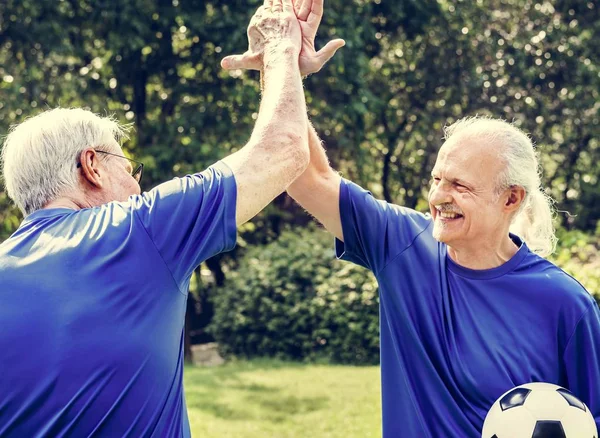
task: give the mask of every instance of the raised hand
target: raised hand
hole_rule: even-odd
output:
[[[302,46],[299,59],[300,71],[302,75],[306,75],[317,72],[322,68],[324,64],[332,58],[337,50],[345,45],[345,41],[341,39],[335,39],[327,43],[322,49],[317,52],[314,43],[315,37],[323,15],[323,0],[294,0],[294,8],[302,33]]]
[[[295,15],[292,0],[264,0],[263,6],[259,7],[250,22],[247,32],[249,44],[249,48],[244,54],[227,56],[221,62],[221,66],[226,69],[250,69],[259,70],[263,68],[263,56],[265,51],[270,52],[282,48],[291,47],[300,52],[302,44],[300,25]]]

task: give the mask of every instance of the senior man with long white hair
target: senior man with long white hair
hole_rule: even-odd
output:
[[[264,93],[251,139],[243,148],[200,173],[170,180],[141,195],[142,165],[124,156],[119,142],[124,130],[113,120],[79,109],[53,109],[28,120],[11,130],[2,150],[4,181],[9,195],[26,217],[16,232],[0,246],[0,436],[17,438],[66,436],[139,437],[190,437],[183,387],[183,332],[188,286],[192,272],[205,259],[235,246],[236,226],[250,219],[286,188],[308,165],[306,110],[299,66],[301,31],[290,0],[265,0],[248,27],[249,56],[264,70]]]
[[[310,166],[288,189],[288,193],[335,236],[337,256],[372,270],[380,286],[380,319],[383,428],[383,438],[480,437],[485,415],[499,395],[520,384],[539,381],[564,386],[586,403],[600,426],[600,310],[591,296],[576,280],[542,257],[551,254],[555,245],[551,201],[542,188],[537,157],[531,140],[517,127],[501,120],[477,117],[461,119],[448,128],[431,175],[428,215],[375,199],[369,192],[341,177],[330,166],[315,130],[309,125]],[[323,8],[323,0],[295,0],[295,8],[304,36],[301,57],[316,71],[326,59],[314,50],[314,38]],[[226,57],[221,64],[226,68],[255,68],[242,57]]]

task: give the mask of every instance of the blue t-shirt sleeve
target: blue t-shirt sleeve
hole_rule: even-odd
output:
[[[415,240],[431,223],[429,216],[417,212],[411,209],[399,206],[375,199],[372,194],[359,186],[343,178],[341,182],[339,203],[344,243],[336,238],[335,244],[336,254],[338,258],[356,263],[369,269],[376,274],[386,266],[388,262],[413,244]]]
[[[135,212],[179,286],[181,288],[197,266],[205,260],[221,252],[228,251],[235,247],[237,234],[236,219],[236,183],[232,172],[228,166],[221,161],[200,173],[173,179],[160,185],[136,198],[133,208]]]
[[[588,406],[595,420],[598,430],[600,430],[600,310],[596,304],[592,303],[589,308],[579,321],[567,344],[564,355],[564,361],[570,390]]]

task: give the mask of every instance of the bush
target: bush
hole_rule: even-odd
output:
[[[376,281],[370,272],[351,263],[334,260],[333,239],[323,230],[301,229],[282,233],[278,240],[264,246],[254,246],[248,249],[235,270],[229,273],[227,283],[214,294],[215,314],[209,329],[219,344],[222,355],[247,358],[266,356],[295,360],[325,359],[336,363],[375,364],[379,362],[379,299]],[[599,301],[600,281],[600,256],[596,237],[580,232],[559,230],[559,245],[551,260],[582,283]]]
[[[323,230],[303,229],[283,232],[278,240],[267,245],[249,248],[236,269],[228,274],[228,280],[223,288],[217,290],[214,296],[215,312],[210,328],[224,355],[248,358],[259,356],[267,356],[295,360],[325,359],[336,363],[373,364],[379,363],[379,301],[376,281],[370,272],[351,263],[334,260],[333,238]]]
[[[592,295],[593,293],[600,307],[600,249],[598,243],[600,235],[600,226],[594,235],[590,235],[578,230],[566,231],[560,228],[557,233],[558,239],[558,243],[556,251],[550,259],[565,271],[571,275],[581,283]]]

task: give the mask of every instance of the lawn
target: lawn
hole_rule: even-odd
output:
[[[217,367],[186,367],[184,377],[188,413],[193,437],[212,438],[272,438],[311,437],[320,438],[381,437],[380,390],[379,367],[362,367],[300,364],[266,360],[230,363]]]

